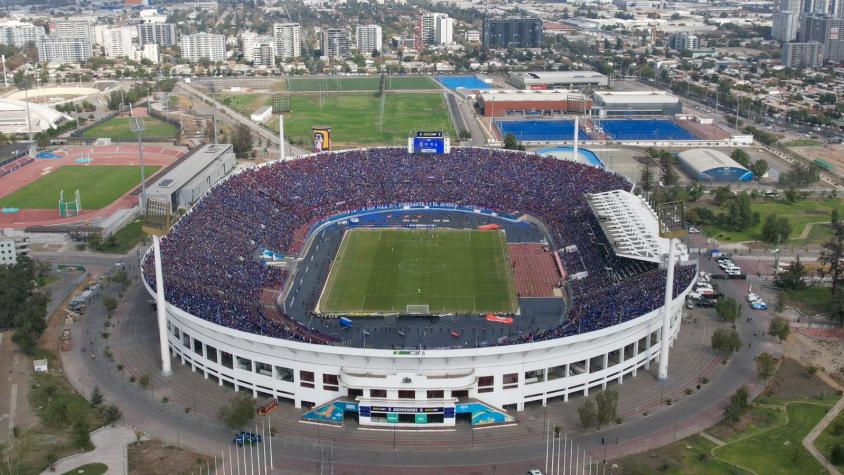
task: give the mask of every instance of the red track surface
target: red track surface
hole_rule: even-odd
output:
[[[692,120],[679,120],[675,121],[677,125],[703,140],[721,140],[730,138],[731,134],[718,126],[714,124],[701,124]]]
[[[559,287],[561,278],[552,252],[545,249],[542,244],[532,243],[508,244],[511,262],[513,266],[516,290],[519,297],[554,297],[554,287]]]
[[[52,152],[61,157],[54,159],[39,159],[7,175],[0,178],[0,203],[2,203],[2,197],[8,195],[47,174],[63,166],[85,166],[75,163],[76,158],[88,156],[92,159],[91,165],[140,165],[137,146],[131,145],[113,145],[100,147],[74,147]],[[137,204],[137,197],[127,193],[108,206],[98,210],[83,210],[77,217],[63,218],[58,215],[58,209],[23,209],[16,213],[0,213],[0,227],[18,228],[36,225],[52,225],[88,222],[94,218],[111,215],[115,210],[130,208]],[[144,146],[144,165],[166,167],[184,154],[181,150],[159,146]]]

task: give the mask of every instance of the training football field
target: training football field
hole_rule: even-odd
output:
[[[400,229],[353,229],[346,232],[333,263],[318,306],[319,312],[326,314],[404,313],[408,312],[425,314],[458,313],[515,312],[517,307],[515,289],[505,235],[499,231],[435,229],[414,230]]]

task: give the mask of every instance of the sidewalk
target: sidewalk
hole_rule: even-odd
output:
[[[86,464],[97,463],[102,463],[108,466],[107,475],[124,475],[128,473],[127,444],[137,441],[135,430],[128,427],[122,426],[106,426],[91,433],[91,439],[96,449],[92,451],[66,457],[55,464],[55,471],[45,470],[41,475],[52,475],[57,473],[61,474]]]
[[[830,474],[835,475],[842,475],[838,468],[831,464],[826,458],[814,445],[815,441],[825,429],[836,417],[844,407],[844,397],[842,397],[802,441],[804,447],[811,453],[813,457],[819,461]]]

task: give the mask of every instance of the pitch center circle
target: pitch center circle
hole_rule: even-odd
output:
[[[426,274],[444,271],[446,266],[444,262],[435,259],[424,258],[420,259],[410,259],[403,261],[399,264],[399,269],[404,272],[415,274]]]

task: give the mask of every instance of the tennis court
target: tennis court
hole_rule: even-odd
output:
[[[467,89],[490,89],[490,85],[485,82],[476,76],[472,75],[466,76],[437,76],[436,79],[447,88],[454,89],[462,88]]]
[[[611,139],[616,140],[698,140],[698,138],[678,125],[674,121],[667,119],[604,119],[597,123]]]
[[[521,120],[519,121],[495,121],[496,126],[503,137],[511,133],[520,141],[568,141],[573,140],[574,130],[574,120]],[[579,140],[589,140],[590,136],[580,127],[579,136]]]

